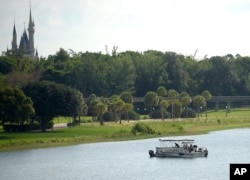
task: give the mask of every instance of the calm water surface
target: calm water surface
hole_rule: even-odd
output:
[[[182,179],[189,180],[202,180],[206,179],[217,180],[229,180],[229,163],[250,163],[250,128],[244,129],[238,129],[212,132],[206,135],[184,136],[177,138],[194,138],[197,145],[208,148],[209,154],[207,158],[184,159],[168,158],[149,158],[148,151],[150,149],[155,150],[155,146],[159,145],[158,138],[142,140],[117,142],[87,144],[65,147],[52,148],[29,150],[25,151],[9,152],[0,153],[0,180],[22,180],[27,179],[36,180],[45,180],[49,179],[58,180],[68,179],[97,180],[110,180],[114,179],[119,180],[159,180],[163,179],[174,180]]]

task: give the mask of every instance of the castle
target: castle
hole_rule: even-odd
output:
[[[11,47],[12,45],[11,51],[14,52],[20,51],[25,55],[27,55],[31,57],[32,58],[38,58],[38,52],[34,47],[34,38],[35,28],[34,30],[35,24],[33,18],[32,20],[31,8],[30,6],[29,22],[28,25],[28,36],[27,33],[26,29],[24,26],[24,30],[20,40],[19,48],[17,45],[17,35],[16,30],[15,23],[14,21],[13,34],[12,40]],[[8,48],[7,51],[9,51]]]

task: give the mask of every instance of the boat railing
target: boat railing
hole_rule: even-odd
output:
[[[159,139],[160,143],[160,146],[163,147],[168,147],[177,148],[187,146],[189,146],[194,143],[194,140],[192,139]]]

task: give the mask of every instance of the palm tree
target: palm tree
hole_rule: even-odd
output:
[[[167,109],[169,105],[169,101],[164,100],[164,97],[167,96],[167,92],[168,93],[165,87],[164,86],[160,86],[158,87],[156,92],[160,99],[158,100],[160,101],[159,104],[161,116],[162,120],[164,120],[164,110],[165,110]]]
[[[144,104],[150,108],[150,119],[152,116],[152,109],[153,107],[158,105],[159,101],[159,97],[155,92],[151,91],[149,91],[144,97]]]
[[[91,94],[87,99],[86,103],[88,107],[88,111],[91,113],[93,122],[95,120],[97,119],[95,118],[96,116],[94,108],[95,108],[95,107],[98,102],[98,98],[95,94]]]
[[[171,100],[172,112],[171,114],[173,119],[175,118],[175,114],[174,111],[175,110],[174,107],[174,100],[178,98],[179,94],[176,90],[172,89],[171,88],[168,92],[168,96],[169,96]]]
[[[198,118],[199,118],[200,111],[200,107],[204,106],[205,104],[205,98],[203,96],[199,95],[198,95],[194,97],[193,101],[193,105],[197,108]]]
[[[121,99],[126,103],[132,103],[133,101],[133,97],[131,93],[129,92],[123,92],[120,96]]]
[[[119,114],[122,109],[123,105],[124,105],[124,101],[118,96],[117,95],[113,95],[111,98],[111,102],[110,107],[113,111],[114,112],[115,120],[116,121],[117,121],[119,116],[119,120],[119,121],[121,125],[121,117],[120,119]]]
[[[95,111],[98,116],[99,116],[100,120],[100,124],[101,126],[104,125],[103,118],[103,114],[107,112],[108,109],[106,104],[102,103],[103,102],[98,102],[95,106]]]
[[[133,104],[129,103],[124,103],[122,108],[125,113],[126,118],[127,122],[129,122],[129,118],[128,113],[129,111],[133,110],[134,107]]]
[[[211,93],[207,90],[205,90],[202,94],[202,95],[205,99],[205,103],[206,113],[206,120],[207,118],[207,101],[211,99],[212,97]]]
[[[181,95],[181,102],[185,109],[186,108],[187,109],[186,112],[188,113],[188,110],[187,107],[192,101],[192,100],[188,93],[184,92],[182,92]],[[187,115],[187,119],[188,118],[188,114]]]
[[[158,96],[162,97],[167,96],[167,91],[165,87],[163,86],[159,86],[157,89],[156,94],[157,92]]]
[[[166,110],[169,106],[169,101],[165,100],[161,100],[159,104],[160,108],[161,116],[162,120],[164,120],[164,110]]]

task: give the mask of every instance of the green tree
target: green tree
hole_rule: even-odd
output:
[[[201,107],[203,107],[205,104],[205,98],[204,97],[200,95],[196,95],[193,100],[193,104],[195,108],[196,106],[196,111],[198,115],[198,119],[200,115],[200,111]]]
[[[164,86],[160,86],[158,87],[156,92],[160,99],[159,100],[159,106],[161,115],[161,119],[164,120],[164,111],[167,110],[167,109],[169,105],[169,101],[167,101],[163,98],[168,95],[166,94],[168,93],[165,87]]]
[[[166,68],[167,64],[165,60],[163,58],[164,54],[162,52],[154,51],[147,51],[142,54],[138,54],[134,55],[134,59],[133,59],[136,69],[136,79],[135,83],[136,89],[136,96],[141,97],[145,95],[146,93],[155,89],[160,86],[168,87],[167,86],[168,81],[169,83],[168,74]]]
[[[172,119],[175,119],[175,112],[174,114],[175,110],[175,105],[174,101],[179,97],[179,93],[175,90],[174,89],[170,89],[168,92],[168,95],[171,100],[171,107],[172,111],[171,109],[171,115]]]
[[[184,109],[185,107],[187,114],[188,112],[188,106],[192,101],[191,96],[190,98],[189,94],[183,93],[181,95],[181,102]],[[188,117],[188,114],[185,116]]]
[[[122,110],[125,114],[125,116],[128,123],[129,121],[129,114],[128,116],[129,111],[132,111],[134,107],[132,103],[124,103],[122,109]]]
[[[100,119],[100,124],[101,126],[104,125],[103,118],[103,114],[107,112],[108,108],[108,106],[102,102],[99,101],[95,106],[95,111],[99,117]]]
[[[31,99],[24,94],[23,91],[17,88],[3,88],[5,89],[0,89],[0,100],[1,98],[0,105],[0,124],[3,124],[7,122],[12,123],[17,123],[20,125],[22,125],[30,119],[35,113],[35,111],[33,107],[33,103]]]
[[[74,117],[79,116],[82,112],[84,106],[84,102],[83,95],[78,91],[74,89],[65,86],[50,82],[44,81],[40,82],[36,83],[30,84],[24,88],[24,92],[31,98],[34,104],[34,107],[36,111],[36,118],[40,122],[42,131],[46,131],[46,128],[51,121],[52,121],[54,117],[61,115]]]
[[[66,86],[63,92],[63,97],[65,97],[66,107],[68,109],[68,113],[67,110],[65,115],[69,115],[73,118],[73,122],[75,125],[77,120],[77,116],[78,116],[80,120],[80,117],[84,112],[85,105],[83,95],[82,93],[75,89],[67,87]],[[64,114],[63,112],[62,115]]]
[[[144,103],[148,108],[149,106],[150,112],[150,117],[152,117],[152,111],[153,107],[159,106],[158,105],[159,101],[159,97],[155,92],[151,91],[149,91],[149,93],[148,91],[144,97]]]
[[[161,115],[162,120],[164,120],[164,111],[167,110],[168,106],[169,108],[169,101],[165,100],[161,100],[159,104]]]
[[[184,58],[184,56],[183,55],[179,55],[175,53],[171,52],[166,52],[164,58],[167,63],[167,70],[170,83],[169,83],[168,87],[171,87],[169,88],[174,89],[180,92],[186,90],[187,86],[187,78],[183,64]]]
[[[203,91],[202,95],[205,99],[205,103],[206,115],[206,119],[207,117],[207,101],[211,99],[212,97],[211,93],[207,90],[206,90],[204,91]]]
[[[209,60],[211,67],[206,73],[205,79],[204,80],[202,84],[202,90],[206,89],[208,90],[213,94],[218,96],[225,95],[229,96],[233,94],[236,94],[238,88],[237,87],[240,81],[236,74],[237,73],[234,73],[232,68],[229,63],[225,57],[215,56],[216,57],[211,57]]]
[[[3,74],[7,74],[11,72],[12,70],[16,69],[16,65],[14,61],[10,57],[4,56],[0,56],[0,73]]]
[[[95,94],[92,94],[87,98],[86,103],[87,107],[88,105],[88,110],[92,117],[93,122],[94,121],[96,116],[95,109],[96,104],[99,102],[98,98]]]
[[[107,55],[103,55],[100,53],[91,53],[87,52],[85,53],[81,53],[78,58],[78,56],[73,58],[74,64],[70,66],[72,66],[70,74],[70,78],[68,79],[72,80],[69,82],[71,86],[75,87],[88,96],[92,94],[95,94],[100,97],[101,96],[107,97],[111,95],[113,90],[112,89],[110,84],[113,84],[113,81],[111,77],[113,76],[112,71],[112,66],[111,57]]]
[[[203,72],[203,70],[200,66],[199,63],[202,61],[197,61],[194,56],[187,56],[182,59],[181,60],[183,71],[182,73],[185,78],[182,84],[184,85],[181,91],[188,91],[188,92],[193,94],[197,94],[199,89],[200,84],[197,82],[201,82],[199,81],[205,78],[201,77],[200,78],[201,74],[200,72]]]
[[[167,96],[167,92],[168,93],[165,87],[163,86],[159,86],[157,89],[156,94],[157,92],[158,96],[163,97]]]
[[[236,86],[238,94],[241,95],[246,95],[250,94],[250,61],[250,57],[238,57],[237,59],[233,59],[231,62],[231,65],[233,69],[233,71],[239,78],[239,84]]]
[[[121,99],[126,103],[132,103],[133,101],[133,97],[131,93],[126,91],[127,92],[123,92],[120,96]]]
[[[111,93],[114,94],[119,94],[125,91],[134,91],[135,87],[134,88],[136,75],[135,67],[131,58],[131,57],[125,54],[120,54],[111,58],[112,65],[109,70],[110,76],[109,76],[108,80],[113,83],[108,84],[110,85]]]
[[[124,105],[124,101],[117,95],[113,95],[110,99],[110,107],[111,109],[114,113],[115,121],[118,121],[119,118],[119,123],[121,124],[120,112],[121,112]]]

